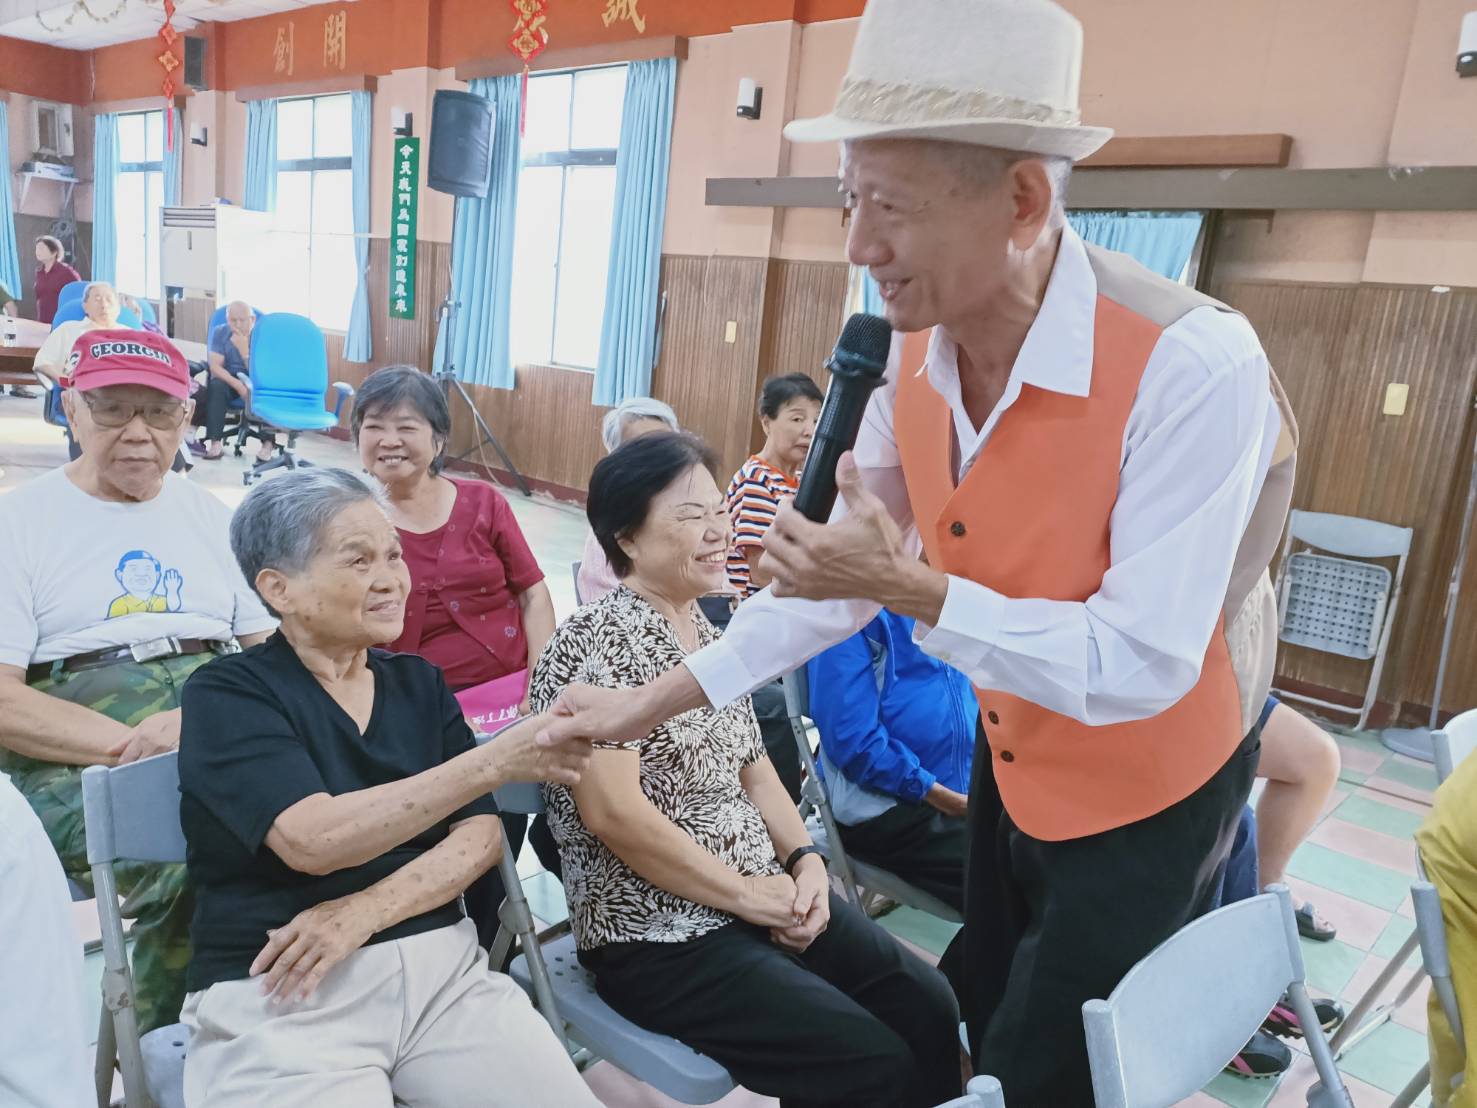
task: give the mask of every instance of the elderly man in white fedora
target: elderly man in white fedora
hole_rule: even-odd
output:
[[[841,179],[851,207],[848,255],[877,279],[896,338],[886,384],[873,395],[854,453],[837,467],[842,501],[828,526],[783,510],[764,544],[772,588],[745,602],[723,639],[639,690],[568,689],[555,729],[607,740],[645,734],[655,721],[702,704],[726,704],[857,630],[882,607],[916,618],[920,646],[970,677],[981,706],[981,728],[969,803],[972,836],[966,892],[964,1004],[976,1069],[1000,1077],[1012,1108],[1092,1104],[1080,1005],[1109,992],[1136,960],[1208,907],[1255,773],[1259,746],[1253,714],[1266,690],[1275,625],[1265,571],[1287,513],[1295,451],[1295,425],[1253,330],[1242,316],[1121,256],[1085,245],[1066,221],[1062,202],[1073,163],[1100,148],[1111,132],[1081,124],[1077,105],[1082,36],[1078,22],[1050,0],[870,0],[833,114],[788,125],[791,141],[841,141]]]

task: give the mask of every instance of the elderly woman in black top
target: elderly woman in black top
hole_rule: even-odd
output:
[[[825,867],[766,755],[752,710],[746,698],[722,710],[698,709],[676,717],[639,741],[596,748],[579,783],[545,786],[548,817],[563,860],[564,882],[580,956],[608,1004],[638,1024],[674,1036],[725,1065],[742,1085],[791,1105],[934,1105],[959,1093],[958,1013],[944,978],[831,891]],[[712,454],[690,434],[656,432],[625,443],[595,466],[588,497],[589,522],[622,585],[580,609],[558,628],[536,667],[531,692],[534,709],[547,709],[571,682],[622,688],[645,684],[718,636],[695,600],[723,584],[731,528],[726,503],[711,474]]]
[[[342,470],[308,468],[254,488],[234,516],[229,537],[246,579],[281,620],[280,631],[262,644],[198,669],[184,689],[180,762],[181,816],[196,901],[183,1021],[194,1031],[185,1067],[187,1105],[322,1108],[327,1105],[546,1106],[597,1105],[553,1034],[510,979],[490,971],[458,899],[466,885],[494,864],[503,847],[492,791],[508,781],[578,781],[589,749],[540,745],[538,720],[524,721],[479,748],[439,670],[421,658],[370,649],[398,635],[409,584],[397,536],[375,491]]]

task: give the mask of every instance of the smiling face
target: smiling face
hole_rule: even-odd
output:
[[[726,558],[731,540],[731,527],[726,502],[711,474],[699,464],[685,471],[653,498],[642,526],[618,541],[633,565],[629,577],[650,592],[656,592],[678,606],[726,586]]]
[[[881,290],[885,316],[896,330],[916,331],[969,318],[986,311],[1007,281],[1013,235],[1021,232],[1015,219],[1018,164],[1004,169],[994,183],[967,179],[944,143],[913,140],[872,140],[846,143],[842,155],[842,187],[852,208],[847,247],[851,263],[868,268]]]
[[[779,460],[788,472],[793,473],[804,464],[821,410],[821,402],[801,395],[782,404],[773,418],[761,415],[760,422],[766,437],[765,454]]]
[[[263,569],[256,584],[266,601],[282,615],[284,625],[327,649],[360,649],[398,639],[403,627],[405,599],[410,587],[410,573],[402,558],[398,532],[375,502],[363,499],[341,510],[323,529],[316,552],[302,571],[290,574],[274,569]]]
[[[124,562],[115,575],[121,587],[128,593],[137,597],[148,597],[154,593],[160,581],[161,572],[158,563],[149,557],[134,557]]]
[[[358,433],[359,450],[364,467],[381,482],[388,485],[427,472],[444,445],[427,420],[411,405],[407,403],[387,409],[372,410],[365,415]]]

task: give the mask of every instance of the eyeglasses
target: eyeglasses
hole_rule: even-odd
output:
[[[165,401],[135,404],[104,398],[96,398],[88,393],[81,393],[82,397],[87,404],[94,422],[100,427],[114,429],[125,427],[137,416],[142,416],[148,426],[157,430],[168,431],[177,429],[182,425],[185,415],[185,405],[177,401]]]

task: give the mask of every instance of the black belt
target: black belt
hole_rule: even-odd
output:
[[[63,659],[32,664],[26,669],[26,681],[30,684],[62,672],[73,672],[93,669],[126,662],[144,662],[174,657],[206,653],[226,654],[235,652],[236,648],[232,642],[166,636],[119,647],[88,652]]]

